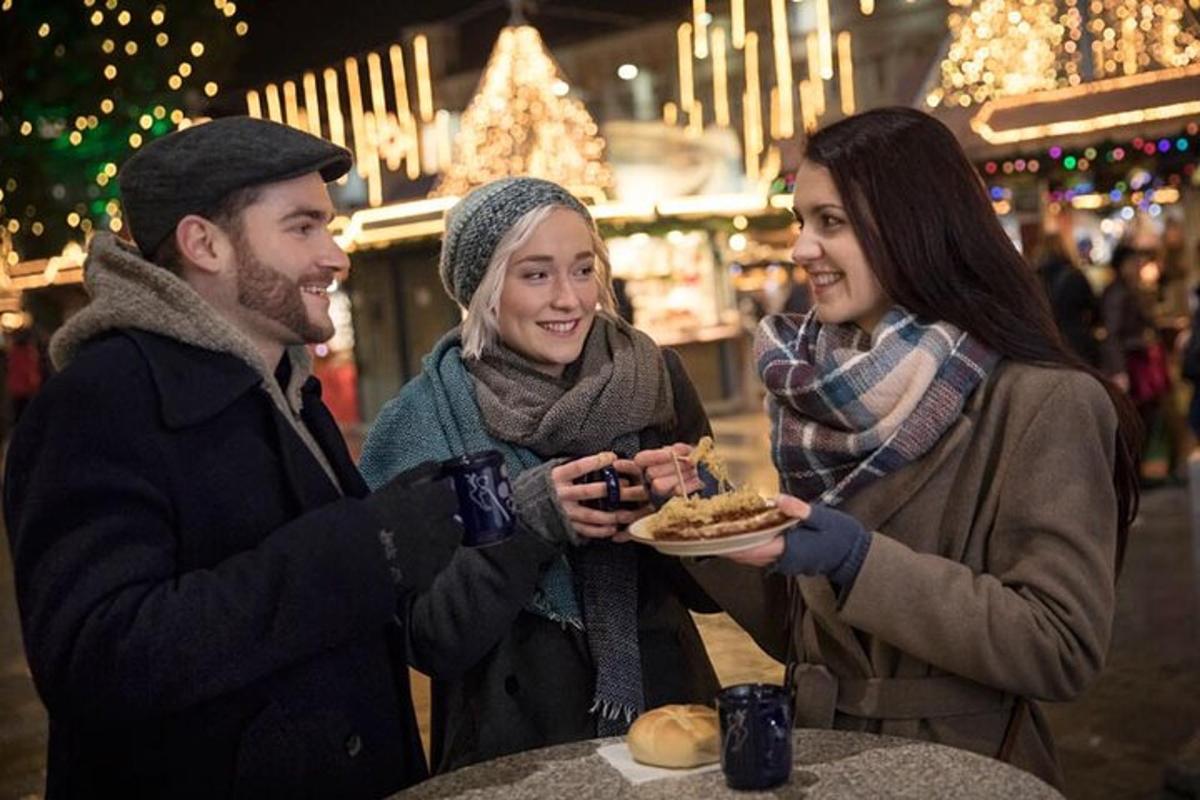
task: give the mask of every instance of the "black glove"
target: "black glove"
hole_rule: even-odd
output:
[[[451,479],[442,477],[437,463],[430,461],[399,474],[364,500],[381,526],[380,537],[393,579],[397,587],[406,591],[423,591],[429,588],[437,574],[446,566],[461,541],[463,530],[461,522],[457,519],[458,501]]]

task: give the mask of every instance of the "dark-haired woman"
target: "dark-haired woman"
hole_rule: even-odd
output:
[[[1035,701],[1073,699],[1095,678],[1106,656],[1113,613],[1114,581],[1128,527],[1136,511],[1136,417],[1121,393],[1064,349],[1034,271],[1014,250],[997,220],[979,177],[948,130],[930,117],[910,109],[878,109],[836,123],[811,137],[796,177],[794,261],[807,271],[815,308],[806,317],[768,316],[760,326],[755,355],[770,398],[772,456],[781,479],[780,505],[800,522],[769,543],[733,556],[742,566],[716,560],[693,566],[695,574],[764,647],[788,663],[802,725],[872,731],[934,741],[1002,758],[1060,785],[1050,731]]]

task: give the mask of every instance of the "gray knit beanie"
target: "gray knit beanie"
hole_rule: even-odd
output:
[[[592,219],[585,206],[564,188],[552,182],[530,177],[511,177],[497,180],[474,189],[447,211],[439,266],[442,282],[450,296],[466,309],[483,278],[496,247],[513,226],[529,212],[544,206],[559,205],[575,210],[591,225]]]

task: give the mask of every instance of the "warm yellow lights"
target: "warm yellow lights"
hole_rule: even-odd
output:
[[[714,114],[716,124],[720,127],[729,127],[731,121],[728,88],[728,69],[726,57],[726,45],[725,32],[723,28],[715,27],[712,33],[713,75],[714,95]]]
[[[612,185],[611,171],[603,159],[604,141],[594,120],[577,97],[556,97],[551,89],[555,81],[563,79],[536,29],[528,25],[503,27],[485,70],[477,93],[463,113],[455,145],[455,160],[443,174],[433,193],[439,196],[462,195],[474,187],[503,176],[530,174],[558,182],[578,194],[603,199]]]
[[[147,130],[153,125],[154,120],[151,114],[143,114],[139,119],[139,124],[142,129]]]
[[[131,20],[131,15],[129,11],[121,11],[117,18],[118,24],[123,27],[128,25]]]
[[[862,14],[868,16],[874,13],[875,7],[875,0],[860,0],[860,10]]]
[[[745,88],[743,96],[743,121],[744,155],[747,175],[752,179],[758,179],[760,165],[759,158],[763,149],[761,87],[759,78],[758,41],[757,33],[750,31],[746,33],[743,51],[744,59]]]
[[[261,100],[258,92],[254,90],[250,90],[246,92],[246,100],[247,114],[252,117],[257,118],[262,118],[262,111]]]
[[[791,66],[790,38],[788,30],[784,0],[771,0],[771,9],[773,44],[775,63],[776,87],[778,108],[777,127],[773,133],[777,138],[788,139],[794,135],[794,119],[793,86]]]
[[[106,79],[111,80],[115,79],[118,73],[117,66],[109,64],[104,67],[103,73]]]
[[[101,101],[100,105],[100,109],[104,114],[108,114],[112,112],[115,106],[113,100],[106,98]]]
[[[695,98],[692,62],[692,50],[691,46],[692,26],[688,23],[681,23],[677,29],[677,41],[680,96],[679,108],[685,111],[691,109]]]
[[[170,89],[175,90],[179,90],[182,86],[183,80],[178,74],[173,74],[168,77],[167,83]]]
[[[203,43],[197,41],[192,43],[190,50],[193,57],[199,58],[204,54],[205,50]]]
[[[853,75],[853,65],[851,35],[850,31],[841,31],[836,39],[838,58],[839,90],[842,113],[848,116],[854,114],[856,109]]]
[[[115,48],[115,42],[110,38],[106,38],[101,45],[102,52],[106,54],[110,54],[114,52]]]
[[[433,95],[430,74],[427,38],[423,35],[417,35],[413,41],[413,53],[417,79],[418,105],[421,121],[427,124],[433,120]]]
[[[693,0],[693,9],[694,43],[693,52],[696,59],[701,60],[708,58],[708,21],[710,17],[706,10],[706,0]]]
[[[317,80],[314,72],[307,72],[303,75],[304,103],[304,115],[307,121],[308,132],[317,137],[321,137],[321,118]]]
[[[304,128],[301,124],[297,92],[297,88],[295,82],[289,80],[282,83],[285,119],[287,125],[294,128]]]
[[[269,120],[282,123],[283,119],[282,105],[278,87],[274,84],[268,84],[265,88],[265,95],[267,103],[267,113]]]
[[[215,97],[219,91],[219,86],[216,82],[208,81],[203,87],[205,95],[210,98]]]
[[[165,19],[165,11],[161,6],[157,7],[151,12],[150,17],[151,23],[156,26],[161,25]]]
[[[340,103],[337,71],[331,68],[323,70],[323,80],[326,98],[326,106],[329,120],[330,138],[334,143],[344,147],[346,144],[344,123]]]
[[[745,0],[731,0],[731,43],[735,49],[741,49],[744,47],[746,31],[745,24]]]
[[[832,44],[829,0],[815,0],[816,8],[818,42],[819,74],[822,80],[830,80],[833,76]]]
[[[169,35],[165,32],[160,32],[156,35],[155,40],[156,44],[160,47],[165,47],[169,42]]]
[[[136,42],[131,40],[126,43],[124,49],[127,55],[132,56],[137,54],[138,50],[138,46]]]
[[[140,147],[143,142],[143,138],[140,133],[134,133],[130,134],[128,140],[131,147],[136,148]]]
[[[33,128],[32,124],[28,121],[22,121],[19,131],[22,136],[28,136],[32,132]]]
[[[41,38],[46,38],[51,32],[51,26],[47,23],[43,23],[38,27],[37,35]]]
[[[957,1],[948,19],[953,40],[941,65],[941,82],[926,99],[929,106],[947,105],[965,107],[1003,97],[1084,85],[1086,76],[1094,80],[1139,74],[1147,71],[1185,67],[1200,60],[1200,39],[1185,23],[1182,2],[1136,0],[1069,0],[1065,4],[1019,0],[980,0],[969,7]],[[1086,5],[1085,12],[1076,6]]]

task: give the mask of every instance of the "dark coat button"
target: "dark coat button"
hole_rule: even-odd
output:
[[[358,756],[362,749],[363,745],[361,738],[358,734],[353,734],[348,736],[345,742],[345,749],[349,757],[354,758]]]

